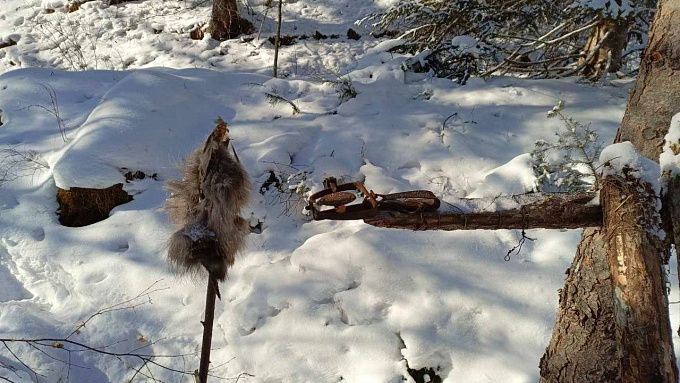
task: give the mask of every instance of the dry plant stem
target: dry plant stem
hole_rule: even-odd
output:
[[[210,274],[207,288],[205,314],[204,321],[202,322],[204,327],[199,370],[199,383],[207,383],[208,372],[209,371],[211,344],[214,318],[214,314],[217,292],[217,279]]]
[[[150,347],[154,342],[148,344],[126,352],[106,351],[111,347],[119,342],[113,344],[94,347],[83,343],[63,338],[0,338],[0,345],[7,350],[10,354],[24,369],[35,377],[43,377],[42,375],[22,360],[20,355],[10,348],[10,344],[24,344],[43,353],[52,359],[63,363],[70,367],[88,368],[84,366],[80,366],[70,362],[71,353],[92,353],[109,356],[125,363],[129,370],[134,371],[133,377],[128,381],[133,381],[135,376],[139,375],[146,378],[146,381],[160,381],[155,379],[149,367],[154,367],[180,375],[195,376],[195,372],[173,367],[181,363],[177,359],[195,355],[194,353],[164,354],[142,353],[139,349]],[[227,377],[209,374],[219,380],[237,381],[242,377],[254,377],[251,373],[242,372],[236,377]],[[47,353],[47,350],[56,351],[68,352],[68,360],[61,360]],[[130,359],[141,362],[140,367],[133,367],[126,361]],[[0,367],[12,371],[19,371],[11,366],[4,365],[0,362]],[[159,359],[171,359],[167,364],[155,361]],[[36,378],[36,382],[44,381]],[[141,372],[145,369],[149,372]]]
[[[260,21],[260,27],[257,31],[257,37],[255,37],[255,40],[260,41],[260,36],[262,33],[262,26],[264,26],[264,22],[267,18],[267,14],[269,13],[269,8],[271,8],[271,0],[269,0],[265,2],[265,7],[264,14],[262,17],[262,21]]]
[[[161,279],[154,282],[148,287],[135,296],[126,300],[103,308],[92,314],[86,319],[79,323],[77,326],[65,339],[69,339],[74,335],[79,334],[82,329],[86,327],[87,324],[98,316],[117,311],[126,310],[131,310],[146,304],[151,303],[151,294],[160,291],[169,289],[169,287],[157,288],[156,285],[163,280]],[[146,298],[143,301],[142,298]]]
[[[15,180],[22,177],[31,176],[42,169],[49,169],[49,165],[44,160],[39,157],[38,153],[28,150],[21,150],[16,146],[0,149],[0,187],[3,183]]]
[[[59,103],[55,89],[51,86],[46,84],[40,84],[45,91],[48,95],[50,99],[50,105],[46,106],[41,104],[30,105],[24,108],[19,109],[22,110],[33,108],[38,108],[50,114],[55,118],[61,137],[64,142],[69,142],[66,133],[68,127],[63,119],[62,119],[59,107]]]

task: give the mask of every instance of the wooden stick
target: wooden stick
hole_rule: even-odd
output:
[[[218,281],[210,274],[208,282],[206,298],[205,315],[204,321],[202,323],[204,327],[202,343],[199,373],[199,383],[207,383],[207,379],[210,360],[211,344],[213,327],[215,306],[217,293],[217,285]]]
[[[281,42],[280,43],[281,35],[282,13],[282,1],[284,0],[279,0],[278,5],[278,17],[277,30],[275,40],[275,51],[274,56],[273,73],[273,77],[278,77],[278,59]]]

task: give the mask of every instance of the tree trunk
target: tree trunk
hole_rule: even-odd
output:
[[[540,363],[541,382],[619,382],[616,355],[616,341],[614,329],[613,289],[607,261],[605,234],[599,229],[585,229],[573,262],[567,273],[565,287],[559,291],[559,313],[551,341]]]
[[[620,372],[613,381],[638,382],[678,382],[668,322],[668,313],[661,270],[660,244],[637,225],[636,219],[645,211],[640,204],[621,203],[622,193],[619,184],[609,182],[603,187],[602,196],[609,267],[594,262],[592,268],[578,267],[578,255],[570,269],[580,275],[567,278],[565,291],[574,291],[575,298],[561,305],[551,343],[541,361],[542,382],[573,382],[590,381],[588,372],[593,360],[598,360],[597,368],[601,377],[612,371]],[[673,114],[680,111],[680,50],[680,0],[661,0],[651,29],[649,45],[644,53],[639,75],[629,100],[624,117],[614,142],[630,141],[642,155],[657,160]],[[579,303],[587,299],[592,288],[577,289],[576,282],[588,279],[587,273],[606,274],[613,272],[614,278],[598,278],[599,291],[604,292],[608,285],[609,295],[601,299],[613,299],[612,305],[600,306],[601,311],[594,314],[599,318],[616,318],[616,358],[602,358],[600,352],[587,348],[569,350],[569,339],[583,339],[592,324],[580,320],[571,313],[585,308]],[[586,235],[579,246],[579,253],[593,254],[603,247],[603,242],[589,241]],[[678,195],[678,188],[671,185],[670,195]],[[560,375],[560,371],[577,371],[572,374]],[[572,350],[571,358],[559,357]],[[555,349],[566,348],[560,353]]]
[[[665,250],[663,241],[655,230],[661,223],[659,213],[656,209],[657,196],[651,186],[629,174],[606,178],[601,191],[604,219],[604,228],[607,244],[607,255],[613,288],[615,327],[621,382],[661,382],[676,383],[678,372],[673,348],[663,267]]]
[[[584,66],[580,74],[586,78],[596,81],[608,73],[612,73],[618,71],[621,66],[621,57],[627,41],[627,33],[629,25],[629,21],[622,19],[614,19],[606,18],[601,21],[593,30],[584,47],[579,64]]]
[[[220,40],[224,40],[234,38],[242,34],[247,34],[253,32],[253,25],[247,20],[240,17],[238,11],[236,0],[214,0],[209,30],[213,39]]]
[[[664,137],[668,131],[672,116],[680,111],[680,49],[680,0],[666,0],[659,2],[657,12],[651,28],[649,44],[643,55],[639,75],[628,102],[622,125],[618,131],[616,141],[631,141],[641,154],[656,161],[663,148]],[[670,239],[678,248],[680,244],[680,178],[670,179],[665,191],[663,211],[665,230],[673,235]]]
[[[642,182],[629,173],[624,176],[612,176],[605,179],[601,190],[604,225],[602,230],[588,230],[584,233],[574,261],[569,271],[565,287],[560,294],[560,311],[550,344],[540,362],[541,382],[677,382],[677,369],[673,350],[663,268],[664,243],[653,231],[662,223],[655,207],[657,197],[650,185]]]
[[[658,10],[651,28],[649,44],[644,52],[637,81],[631,93],[621,127],[617,134],[616,142],[631,141],[642,155],[657,161],[662,149],[665,134],[668,130],[672,116],[680,111],[680,0],[666,0],[659,2]]]

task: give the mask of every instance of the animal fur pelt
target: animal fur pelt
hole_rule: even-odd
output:
[[[235,153],[229,151],[229,133],[226,123],[218,118],[216,127],[206,141],[204,146],[193,152],[183,163],[183,179],[169,181],[166,188],[172,193],[166,202],[165,208],[171,219],[179,229],[170,237],[167,254],[169,263],[179,274],[198,274],[204,266],[210,274],[218,280],[225,280],[228,268],[234,263],[236,254],[244,247],[246,237],[250,231],[249,222],[240,216],[241,210],[248,202],[251,185],[247,174]]]

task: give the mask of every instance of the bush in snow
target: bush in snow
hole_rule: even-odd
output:
[[[405,70],[412,70],[415,72],[425,72],[432,71],[437,77],[448,78],[453,80],[462,85],[466,83],[470,76],[479,72],[479,68],[484,65],[487,55],[491,52],[488,47],[480,43],[474,37],[467,35],[455,37],[449,41],[444,42],[439,48],[431,50],[427,49],[404,62],[403,66]]]
[[[566,115],[562,112],[563,104],[561,100],[548,114],[548,118],[559,118],[563,123],[563,128],[556,133],[557,140],[551,142],[540,140],[535,143],[535,147],[531,154],[533,169],[537,176],[537,189],[544,191],[573,191],[595,190],[599,189],[600,179],[597,162],[602,148],[597,135],[590,125],[581,123]]]
[[[472,74],[489,75],[496,72],[520,74],[535,77],[561,77],[578,74],[592,78],[601,76],[603,70],[617,71],[624,61],[633,58],[645,36],[655,7],[655,1],[635,2],[624,0],[619,2],[600,0],[571,0],[564,2],[533,0],[511,2],[496,0],[482,2],[466,0],[409,0],[399,2],[381,13],[372,14],[360,22],[370,22],[375,33],[383,33],[395,29],[403,31],[399,38],[407,42],[401,47],[402,51],[419,55],[406,62],[406,68],[417,71],[432,70],[436,76],[451,78],[463,83],[465,78]],[[599,66],[595,76],[591,75],[594,66]],[[609,63],[604,63],[610,53]]]

